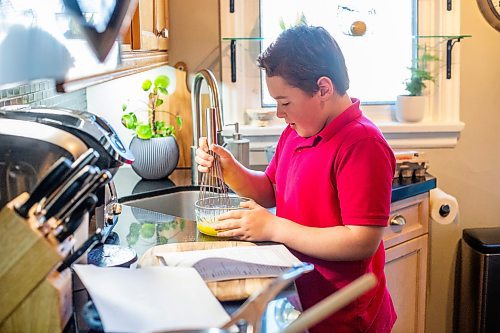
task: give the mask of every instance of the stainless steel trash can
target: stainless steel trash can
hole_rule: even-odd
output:
[[[475,228],[473,229],[464,229],[461,244],[461,266],[460,271],[461,275],[459,287],[459,315],[456,322],[459,333],[487,333],[500,332],[500,228]]]

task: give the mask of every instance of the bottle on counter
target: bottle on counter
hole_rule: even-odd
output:
[[[233,124],[227,124],[227,126],[235,126],[235,131],[230,139],[226,140],[225,145],[226,149],[228,149],[239,162],[246,167],[249,167],[249,145],[250,141],[248,139],[244,139],[239,131],[239,123],[237,122]]]

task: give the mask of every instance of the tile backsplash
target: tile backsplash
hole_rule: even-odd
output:
[[[33,106],[60,107],[83,111],[87,111],[87,102],[86,89],[84,89],[69,93],[57,93],[55,87],[55,82],[52,80],[37,80],[11,88],[0,90],[0,108],[5,106],[25,104]]]

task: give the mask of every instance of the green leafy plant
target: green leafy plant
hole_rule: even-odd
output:
[[[134,111],[128,111],[128,104],[122,104],[122,111],[125,113],[121,119],[122,124],[127,128],[133,131],[138,138],[145,140],[152,138],[155,138],[169,136],[175,136],[175,129],[173,125],[166,125],[165,121],[160,121],[156,119],[161,112],[175,116],[176,122],[180,130],[182,127],[182,118],[178,115],[174,115],[170,112],[165,110],[160,110],[160,106],[164,104],[163,96],[168,94],[167,88],[170,83],[169,77],[165,75],[160,75],[155,78],[154,82],[148,79],[142,83],[142,90],[148,93],[148,100],[142,108]],[[143,122],[139,121],[136,112],[147,112],[147,122]]]
[[[422,48],[419,47],[418,52],[419,53],[417,57],[414,61],[413,66],[409,68],[411,75],[409,79],[404,82],[405,86],[409,96],[421,96],[423,91],[426,86],[425,81],[434,81],[434,77],[429,70],[429,63],[435,61],[439,61],[439,58],[431,53],[428,46],[425,46]]]
[[[308,25],[307,19],[303,12],[299,13],[301,14],[297,14],[296,20],[294,24],[291,24],[287,25],[284,21],[283,17],[280,17],[279,24],[282,31],[291,28],[295,26],[302,25]]]

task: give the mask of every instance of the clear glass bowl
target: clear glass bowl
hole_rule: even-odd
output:
[[[245,208],[240,207],[240,203],[248,201],[251,199],[236,196],[224,197],[215,196],[201,199],[195,202],[195,211],[197,228],[201,233],[212,236],[217,236],[217,232],[213,227],[218,221],[218,216],[229,211],[236,210]]]

